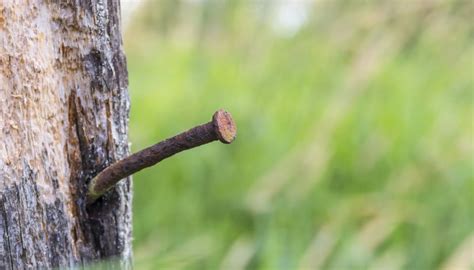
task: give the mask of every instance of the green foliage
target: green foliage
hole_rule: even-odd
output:
[[[215,143],[178,155],[134,176],[134,233],[135,263],[138,269],[239,269],[239,264],[248,269],[382,269],[434,269],[450,263],[462,243],[474,234],[473,107],[474,30],[467,14],[474,9],[469,1],[415,1],[403,6],[397,1],[353,3],[347,6],[338,1],[328,1],[313,7],[307,22],[297,33],[282,36],[275,33],[269,20],[271,13],[261,11],[253,1],[204,1],[201,8],[198,4],[164,5],[174,16],[160,10],[144,8],[145,20],[136,22],[126,34],[132,105],[130,126],[132,149],[136,151],[197,124],[207,121],[216,109],[225,108],[233,114],[239,130],[237,139],[230,147]],[[166,27],[166,31],[157,30],[155,22]],[[150,14],[165,14],[161,20]]]

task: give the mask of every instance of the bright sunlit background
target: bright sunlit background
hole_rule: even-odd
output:
[[[208,120],[216,109],[224,108],[231,112],[238,124],[238,139],[230,146],[214,143],[175,156],[134,176],[134,263],[137,269],[336,269],[411,269],[468,269],[474,265],[474,177],[473,169],[474,57],[474,3],[470,0],[340,0],[186,0],[124,0],[124,40],[128,63],[131,100],[130,138],[133,152]]]

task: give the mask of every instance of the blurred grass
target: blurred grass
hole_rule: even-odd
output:
[[[134,176],[134,262],[138,269],[454,269],[457,265],[473,261],[474,237],[473,113],[474,29],[471,16],[474,8],[471,1],[322,1],[305,6],[310,9],[309,18],[298,32],[281,36],[272,30],[271,11],[275,1],[162,1],[147,3],[126,34],[126,43],[132,104],[130,127],[132,147],[135,151],[207,120],[217,108],[225,108],[233,114],[239,128],[237,141],[228,147],[216,143],[178,155]],[[471,249],[471,258],[458,255]]]

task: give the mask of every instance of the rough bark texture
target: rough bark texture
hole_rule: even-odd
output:
[[[131,252],[131,189],[130,180],[124,181],[87,210],[85,204],[86,186],[90,179],[110,163],[122,158],[128,154],[127,128],[129,105],[126,63],[122,48],[119,15],[119,0],[61,1],[45,1],[1,0],[0,5],[0,269],[42,268],[80,266],[95,260],[119,256],[122,266],[129,267]]]

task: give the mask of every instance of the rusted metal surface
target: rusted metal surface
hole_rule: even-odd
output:
[[[179,152],[218,140],[225,144],[229,144],[235,139],[237,130],[235,123],[229,113],[223,110],[219,110],[213,114],[212,121],[205,124],[197,126],[189,130],[151,146],[117,162],[109,166],[92,179],[89,185],[87,200],[87,204],[91,204],[122,179],[134,173],[151,166]]]

